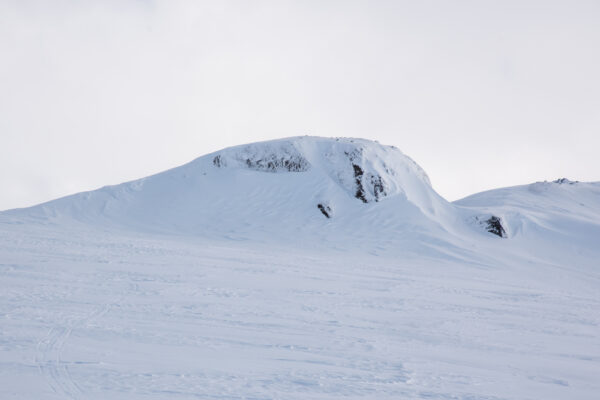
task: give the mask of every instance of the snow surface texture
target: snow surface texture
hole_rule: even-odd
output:
[[[335,399],[339,398],[394,399],[597,399],[600,388],[600,184],[562,180],[488,191],[450,204],[433,190],[424,171],[397,149],[365,140],[299,137],[226,149],[149,178],[66,197],[31,208],[0,212],[0,398],[37,399]]]

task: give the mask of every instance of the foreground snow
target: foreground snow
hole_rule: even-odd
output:
[[[147,179],[65,198],[32,208],[0,213],[0,398],[39,399],[145,399],[184,398],[229,399],[385,398],[496,399],[595,399],[600,391],[600,268],[600,186],[596,184],[551,182],[485,192],[451,205],[433,191],[424,172],[403,154],[366,141],[299,138],[262,145],[251,145],[209,155],[184,166]],[[480,222],[491,215],[498,216],[507,232],[506,239],[490,234]],[[325,203],[333,212],[328,219],[316,205]]]

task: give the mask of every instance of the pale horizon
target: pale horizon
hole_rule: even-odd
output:
[[[426,2],[256,2],[150,2],[56,3],[7,1],[0,4],[0,49],[3,55],[0,131],[4,140],[0,150],[0,184],[6,189],[0,199],[0,210],[30,206],[67,195],[141,178],[181,165],[203,155],[239,144],[300,135],[361,137],[397,147],[426,170],[436,191],[450,201],[490,189],[561,178],[582,181],[599,181],[600,110],[600,28],[600,4],[593,2]]]

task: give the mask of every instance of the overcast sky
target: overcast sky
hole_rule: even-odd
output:
[[[143,177],[187,162],[199,156],[232,145],[287,136],[305,135],[365,137],[396,146],[427,170],[435,189],[450,201],[491,188],[566,177],[586,181],[600,181],[600,1],[192,1],[0,1],[0,209],[27,206],[72,193]]]

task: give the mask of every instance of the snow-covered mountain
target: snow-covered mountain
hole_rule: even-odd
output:
[[[219,233],[225,230],[249,226],[251,231],[265,229],[273,232],[297,229],[308,224],[310,229],[320,229],[326,224],[351,218],[372,208],[374,203],[385,204],[377,208],[395,207],[397,213],[411,218],[417,214],[425,218],[433,218],[449,209],[449,204],[432,189],[426,174],[416,163],[395,148],[360,139],[335,139],[308,137],[297,137],[234,147],[201,157],[183,166],[143,179],[63,198],[28,209],[11,212],[20,217],[24,215],[55,221],[64,218],[100,224],[104,223],[157,231],[196,233]]]
[[[595,376],[600,366],[600,183],[573,182],[563,179],[489,191],[450,203],[434,191],[425,172],[399,149],[363,139],[298,137],[232,147],[201,157],[185,165],[146,178],[58,199],[33,207],[0,212],[0,317],[3,321],[0,339],[0,397],[28,398],[430,398],[594,398],[600,388]]]
[[[443,242],[448,246],[469,247],[475,242],[487,239],[494,247],[529,246],[531,240],[544,242],[549,238],[564,251],[562,244],[596,247],[600,224],[600,184],[573,182],[564,179],[518,187],[493,190],[450,203],[436,193],[423,169],[398,149],[365,139],[311,137],[305,136],[237,146],[203,156],[187,164],[150,177],[66,197],[26,209],[11,210],[0,214],[1,220],[33,221],[60,226],[76,224],[145,233],[160,233],[269,242],[301,242],[329,246],[341,243],[355,247],[381,247],[382,239],[389,243],[388,250],[398,248],[394,243],[400,240],[405,248],[410,241],[418,251],[434,242]],[[499,243],[499,237],[511,239],[519,243]]]

